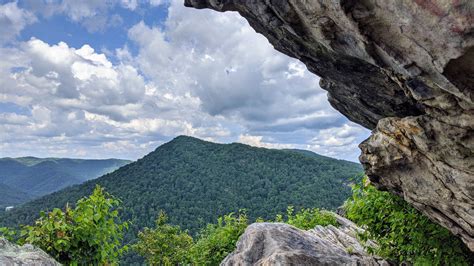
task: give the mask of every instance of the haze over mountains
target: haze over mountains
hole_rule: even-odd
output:
[[[21,157],[19,158],[0,158],[0,207],[20,204],[32,199],[54,192],[68,186],[81,183],[113,171],[122,166],[131,162],[127,160],[112,159],[98,160],[80,159],[58,158],[49,158]]]

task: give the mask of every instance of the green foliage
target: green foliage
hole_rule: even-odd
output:
[[[310,209],[302,209],[294,215],[294,207],[290,205],[287,209],[287,219],[285,223],[289,224],[301,229],[306,230],[314,228],[317,225],[325,226],[330,225],[337,226],[338,224],[336,219],[334,215],[330,212],[326,211],[322,211],[316,208]],[[283,222],[281,215],[276,218],[277,221]]]
[[[216,144],[189,137],[181,136],[159,147],[153,152],[141,159],[125,166],[114,172],[83,184],[70,187],[17,207],[13,210],[0,216],[0,226],[14,226],[18,224],[30,224],[38,218],[38,210],[48,211],[90,194],[97,183],[122,200],[123,211],[120,215],[121,220],[129,220],[134,222],[124,237],[125,243],[134,243],[140,230],[146,227],[154,227],[156,217],[161,209],[169,215],[170,223],[188,230],[194,237],[206,223],[213,223],[219,217],[231,212],[236,212],[240,209],[246,209],[249,221],[261,217],[266,220],[274,218],[277,213],[285,212],[287,206],[292,205],[297,209],[313,207],[329,209],[334,209],[341,205],[350,194],[350,189],[347,185],[351,178],[362,171],[361,165],[317,155],[309,152],[276,150],[252,147],[241,144]],[[138,261],[138,255],[129,254],[123,264],[130,264]]]
[[[181,231],[180,227],[166,224],[167,216],[161,211],[156,223],[156,229],[146,229],[139,233],[139,242],[133,246],[142,256],[146,257],[148,263],[152,265],[176,265],[180,264],[205,265],[219,265],[224,258],[236,248],[236,244],[239,238],[244,232],[248,225],[248,219],[245,211],[240,210],[238,214],[231,213],[218,218],[216,224],[209,224],[200,231],[195,242],[192,239],[186,232]],[[308,229],[313,228],[317,225],[337,225],[335,217],[329,212],[316,209],[303,209],[294,214],[294,207],[287,207],[286,223],[302,229]],[[284,223],[283,214],[276,215],[280,221]],[[263,218],[257,218],[255,222],[264,222]]]
[[[417,265],[472,265],[472,256],[463,243],[446,229],[432,222],[426,217],[399,197],[386,192],[379,191],[364,180],[362,184],[354,185],[352,197],[344,204],[348,218],[367,229],[361,236],[362,240],[372,239],[376,240],[380,246],[374,252],[386,258],[413,263]]]
[[[161,211],[156,221],[156,225],[155,229],[146,228],[138,234],[139,241],[131,247],[145,258],[150,265],[176,265],[188,261],[188,252],[193,243],[193,238],[186,233],[182,231],[179,226],[177,226],[166,224],[167,218],[166,214]]]
[[[99,264],[104,265],[118,262],[118,259],[124,250],[121,242],[124,230],[128,228],[128,223],[118,223],[118,210],[115,208],[119,205],[119,201],[106,192],[101,187],[97,186],[89,197],[81,199],[77,202],[76,207],[73,209],[67,205],[64,211],[57,208],[46,214],[43,212],[40,219],[37,220],[34,225],[23,227],[19,243],[29,243],[41,248],[61,263],[68,264],[95,265]]]
[[[232,213],[231,213],[219,218],[217,224],[208,224],[199,234],[197,241],[190,250],[190,258],[193,264],[198,265],[217,265],[230,253],[235,249],[238,239],[243,233],[248,225],[247,215],[242,211],[236,216]]]
[[[18,231],[15,230],[7,227],[0,227],[0,238],[2,238],[6,239],[11,242],[15,242],[18,237]]]

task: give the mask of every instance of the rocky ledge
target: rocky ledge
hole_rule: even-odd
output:
[[[334,1],[316,0],[312,1],[294,0],[283,1],[225,0],[185,0],[185,5],[197,8],[209,8],[219,11],[238,11],[258,33],[263,34],[277,50],[302,61],[310,71],[321,77],[320,87],[328,91],[328,98],[332,106],[356,123],[373,130],[372,135],[360,145],[362,152],[360,159],[372,183],[381,189],[386,189],[401,196],[419,210],[463,239],[470,249],[474,250],[474,2],[470,0],[370,0],[353,1],[343,0]]]
[[[27,244],[20,246],[13,244],[2,238],[0,238],[0,265],[11,266],[29,265],[42,266],[57,266],[62,265],[57,262],[46,253],[42,250],[31,245]]]
[[[356,237],[357,233],[362,230],[350,221],[337,215],[338,222],[342,225],[340,227],[328,226],[324,227],[318,226],[314,229],[307,231],[300,230],[292,226],[281,223],[255,223],[249,226],[239,240],[237,244],[237,249],[224,260],[220,265],[239,265],[244,266],[249,265],[390,265],[387,261],[369,255],[358,241]]]

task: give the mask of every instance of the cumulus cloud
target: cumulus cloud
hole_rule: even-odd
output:
[[[367,136],[367,130],[352,122],[349,122],[341,126],[328,128],[319,131],[314,138],[310,140],[306,148],[325,155],[335,157],[340,157],[344,154],[346,158],[355,158],[359,156],[358,144],[364,140]]]
[[[11,78],[15,79],[17,86],[22,86],[28,89],[27,95],[37,94],[41,98],[64,108],[71,107],[78,107],[97,110],[95,112],[106,114],[117,119],[128,119],[133,116],[133,104],[137,103],[143,96],[145,89],[145,82],[134,67],[122,64],[114,65],[102,54],[97,54],[91,46],[85,45],[79,49],[72,48],[62,41],[56,45],[50,45],[34,38],[23,44],[21,52],[28,61],[28,66],[23,71],[12,74]],[[125,110],[114,113],[113,106],[123,106]],[[21,91],[11,92],[17,96],[23,96]],[[46,99],[40,96],[50,95]]]
[[[325,92],[318,87],[319,78],[309,72],[301,62],[283,55],[274,50],[265,38],[255,33],[245,20],[236,14],[230,13],[221,14],[207,10],[195,10],[182,8],[178,0],[171,5],[165,28],[151,27],[142,22],[129,29],[129,38],[139,46],[139,53],[134,59],[141,70],[158,84],[176,91],[189,92],[200,99],[203,111],[215,116],[221,115],[235,120],[254,131],[291,130],[299,126],[311,129],[325,128],[329,125],[340,125],[344,122],[340,115],[329,107]]]
[[[219,123],[221,119],[209,118],[199,112],[200,100],[188,94],[176,94],[168,90],[163,91],[151,82],[147,82],[134,66],[123,63],[113,64],[104,54],[98,53],[87,44],[78,49],[69,46],[63,42],[53,45],[33,38],[16,48],[4,48],[0,53],[6,57],[0,65],[0,83],[8,85],[0,92],[0,101],[26,107],[30,110],[30,115],[19,115],[15,113],[2,113],[0,129],[4,134],[3,151],[26,153],[34,148],[36,153],[48,154],[53,150],[52,146],[62,147],[50,155],[58,155],[70,145],[72,155],[95,157],[94,151],[101,146],[109,149],[100,151],[101,155],[108,154],[120,157],[136,158],[148,152],[165,139],[181,134],[192,135],[212,140],[229,135],[229,131]],[[78,143],[89,147],[87,152],[82,149],[75,149]],[[119,155],[123,150],[126,146],[129,153]]]
[[[36,22],[36,16],[32,13],[28,11],[22,9],[17,6],[17,2],[11,2],[1,5],[0,6],[0,44],[14,40],[15,37],[29,24]]]
[[[289,144],[277,143],[267,142],[263,140],[263,136],[255,136],[247,134],[241,134],[238,139],[238,142],[252,146],[259,147],[277,149],[290,149],[295,148],[295,144]]]
[[[52,45],[34,37],[13,47],[0,47],[0,82],[3,86],[0,92],[0,102],[16,105],[29,111],[21,114],[13,111],[0,112],[0,150],[12,156],[26,155],[136,158],[147,153],[176,135],[184,134],[219,142],[241,142],[255,146],[271,148],[306,148],[325,155],[354,160],[358,154],[357,143],[367,135],[367,131],[350,122],[330,107],[326,94],[319,86],[319,78],[309,72],[303,64],[274,50],[265,38],[257,34],[244,19],[233,13],[222,13],[184,8],[181,1],[170,2],[151,0],[145,3],[152,6],[169,4],[168,17],[158,26],[141,22],[128,29],[129,42],[121,48],[106,54],[98,52],[86,44],[81,47],[72,47],[64,41]],[[136,11],[144,1],[41,1],[42,5],[32,3],[30,7],[43,15],[62,14],[79,23],[87,23],[88,19],[104,15],[114,4]],[[113,16],[104,16],[106,24]],[[43,9],[49,4],[51,9]]]

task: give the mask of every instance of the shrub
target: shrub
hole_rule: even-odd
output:
[[[362,240],[373,239],[377,241],[380,246],[375,250],[368,250],[386,258],[413,263],[417,265],[466,265],[472,263],[472,255],[458,238],[454,236],[446,229],[432,222],[426,217],[399,197],[390,193],[380,191],[368,183],[365,178],[362,183],[353,186],[353,195],[345,202],[345,208],[349,219],[366,229],[365,233],[361,234]]]
[[[23,227],[19,243],[30,243],[44,250],[58,261],[65,264],[100,265],[117,263],[120,256],[128,247],[122,247],[121,241],[123,236],[123,231],[128,228],[128,222],[120,223],[118,219],[118,211],[116,208],[119,204],[119,200],[115,198],[103,190],[103,188],[96,186],[92,194],[87,198],[80,199],[73,210],[67,205],[64,211],[57,208],[46,214],[41,212],[41,218],[36,221],[34,225]]]
[[[291,205],[287,209],[287,220],[285,223],[289,224],[301,229],[306,230],[311,229],[318,225],[324,226],[331,225],[337,226],[338,224],[335,217],[331,212],[320,210],[316,208],[310,209],[302,209],[294,215],[294,209]],[[281,218],[276,218],[279,219],[281,220]]]
[[[236,244],[239,238],[243,233],[248,225],[248,220],[245,212],[242,211],[236,216],[232,213],[219,218],[217,224],[208,224],[200,233],[197,241],[190,250],[191,261],[196,265],[219,265],[224,258],[236,248]]]
[[[7,227],[0,227],[0,238],[3,238],[11,242],[13,242],[17,239],[18,235],[18,233],[17,231]]]
[[[184,232],[177,226],[166,224],[167,218],[166,214],[161,210],[156,221],[156,228],[152,229],[146,228],[138,234],[139,241],[131,247],[139,253],[139,254],[146,258],[147,262],[151,265],[175,265],[187,262],[188,260],[188,253],[193,243],[191,236],[189,236],[187,232]]]

